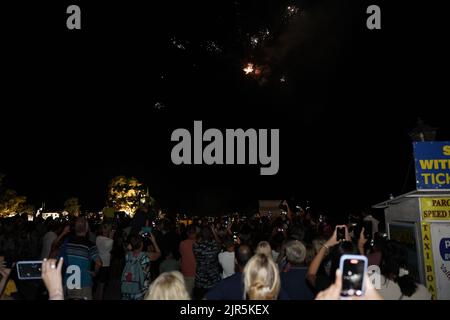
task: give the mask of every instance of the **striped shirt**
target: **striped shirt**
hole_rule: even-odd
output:
[[[81,272],[81,288],[92,287],[92,275],[91,277],[92,263],[98,258],[98,253],[96,245],[84,237],[70,237],[63,245],[61,249],[61,256],[63,256],[65,265],[67,267],[74,265],[79,267]],[[65,273],[65,282],[67,279],[71,274]]]

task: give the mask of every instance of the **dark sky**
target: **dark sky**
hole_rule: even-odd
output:
[[[408,133],[414,126],[418,116],[439,129],[438,140],[449,140],[448,109],[443,101],[446,87],[442,77],[448,74],[448,55],[439,8],[421,5],[419,13],[413,1],[392,1],[224,1],[173,2],[101,1],[78,1],[82,10],[82,31],[68,31],[65,27],[65,9],[70,3],[61,1],[6,5],[7,16],[1,22],[3,55],[0,172],[7,174],[7,184],[27,196],[32,203],[46,202],[48,207],[60,208],[67,197],[78,196],[84,209],[97,209],[103,206],[108,180],[117,175],[134,176],[143,181],[163,207],[190,213],[212,213],[224,210],[240,210],[263,198],[286,198],[294,195],[334,214],[340,214],[379,202],[394,194],[414,188],[412,171],[404,186],[412,151]],[[260,176],[258,166],[230,167],[175,167],[170,160],[172,130],[182,127],[192,130],[193,120],[203,120],[204,128],[280,128],[280,172],[275,176]],[[382,9],[382,30],[370,31],[365,28],[367,4],[379,4]],[[242,67],[250,61],[264,65],[266,83],[243,74]],[[268,29],[270,36],[257,48],[252,48],[249,38]],[[287,5],[295,5],[302,12],[289,20],[284,19]],[[162,110],[154,107],[157,102],[164,104]]]

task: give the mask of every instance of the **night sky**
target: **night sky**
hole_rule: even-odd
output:
[[[144,182],[162,207],[174,212],[209,214],[231,210],[247,210],[259,199],[296,197],[336,215],[360,209],[414,188],[414,169],[407,175],[412,156],[412,147],[408,132],[414,128],[418,116],[439,129],[437,140],[450,140],[449,109],[445,99],[449,50],[445,44],[444,11],[434,6],[415,5],[410,1],[377,1],[323,0],[313,1],[223,0],[219,1],[171,2],[153,1],[146,4],[136,1],[75,1],[82,9],[82,31],[68,31],[65,25],[65,8],[71,3],[60,1],[2,4],[2,11],[9,13],[1,20],[2,45],[1,128],[0,172],[6,173],[6,184],[25,196],[35,205],[45,202],[48,208],[60,209],[67,197],[78,196],[83,209],[100,209],[104,205],[108,180],[117,175],[134,176]],[[204,128],[280,128],[280,170],[276,176],[259,176],[259,166],[174,166],[170,159],[172,131],[178,127],[193,131],[193,120],[202,120]],[[366,7],[377,3],[382,9],[382,30],[369,31],[366,27]],[[249,62],[262,66],[265,73],[261,78],[245,75],[242,69]],[[287,5],[299,10],[291,16],[287,15]]]

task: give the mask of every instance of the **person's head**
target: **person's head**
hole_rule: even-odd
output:
[[[258,243],[255,254],[263,254],[267,256],[267,257],[271,259],[272,257],[272,252],[270,244],[266,241],[262,241]]]
[[[300,241],[296,240],[292,240],[288,241],[285,248],[286,252],[286,258],[288,262],[289,262],[291,266],[299,266],[303,265],[305,260],[306,254],[306,249],[304,245]]]
[[[235,248],[234,247],[234,241],[232,237],[228,236],[226,236],[223,241],[224,246],[227,251],[232,252],[233,252]]]
[[[170,260],[174,258],[174,255],[172,251],[170,250],[164,250],[163,255],[163,256],[166,260]]]
[[[60,224],[52,219],[48,219],[44,222],[47,228],[47,231],[49,231],[57,233],[60,227]]]
[[[189,225],[186,231],[187,233],[187,237],[190,239],[195,240],[197,235],[197,233],[196,226],[194,224],[190,224],[192,225]]]
[[[280,277],[277,265],[269,258],[263,254],[255,254],[248,262],[244,269],[244,293],[247,298],[251,300],[276,300],[280,290]]]
[[[383,247],[382,252],[382,257],[380,269],[382,274],[387,278],[396,282],[399,286],[403,294],[407,296],[411,296],[416,291],[417,285],[414,279],[410,274],[410,272],[407,266],[408,256],[406,247],[402,244],[394,240],[388,240]]]
[[[249,246],[245,244],[240,244],[237,248],[235,252],[235,260],[240,272],[244,272],[243,271],[246,265],[253,255],[253,253],[250,247],[251,246]]]
[[[183,276],[180,272],[176,271],[171,272],[163,273],[154,280],[149,289],[149,291],[144,300],[189,300],[190,298],[186,288]]]
[[[201,230],[201,240],[203,241],[207,241],[207,242],[211,241],[213,236],[212,235],[211,228],[208,226],[203,226]]]
[[[102,224],[99,229],[99,234],[105,237],[109,237],[111,233],[112,228],[110,224]]]
[[[279,251],[281,251],[283,243],[284,243],[285,239],[283,233],[276,233],[272,238],[271,245],[272,249]]]
[[[75,234],[78,236],[86,236],[87,232],[88,234],[89,228],[88,223],[85,217],[78,217],[75,222],[74,231],[75,229]]]
[[[141,251],[143,247],[143,241],[141,236],[137,234],[132,234],[129,238],[129,245],[131,246],[131,250],[134,251]]]
[[[371,215],[371,210],[367,208],[365,208],[365,209],[361,211],[361,216],[364,218]]]
[[[289,228],[288,233],[288,235],[289,239],[301,241],[303,241],[305,236],[305,231],[303,226],[299,224],[297,225],[293,225]]]
[[[350,254],[354,255],[358,254],[357,250],[353,243],[350,241],[343,241],[338,244],[332,247],[330,251],[331,267],[329,276],[333,283],[335,279],[336,270],[339,268],[340,260],[341,256],[345,254]]]

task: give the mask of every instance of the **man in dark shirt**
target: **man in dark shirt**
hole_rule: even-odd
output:
[[[243,296],[244,292],[243,285],[242,273],[246,264],[252,256],[252,251],[248,245],[240,245],[236,251],[235,258],[237,265],[239,271],[231,276],[224,279],[220,282],[207,293],[206,298],[209,300],[243,300]]]
[[[150,221],[150,216],[149,211],[147,206],[140,206],[136,212],[131,222],[131,232],[129,233],[136,234],[137,234],[142,231],[142,228],[147,226],[148,228]]]
[[[287,272],[282,272],[280,276],[281,278],[281,289],[293,300],[313,300],[314,296],[306,282],[307,267],[303,265],[306,255],[306,248],[299,240],[292,240],[287,243],[285,248],[286,252],[286,258],[289,265]]]
[[[213,240],[213,230],[209,227],[203,227],[200,240],[193,244],[193,251],[196,261],[196,269],[194,293],[194,298],[199,300],[203,299],[205,293],[220,281],[221,277],[219,270],[218,254],[220,253],[221,247],[217,240]]]

